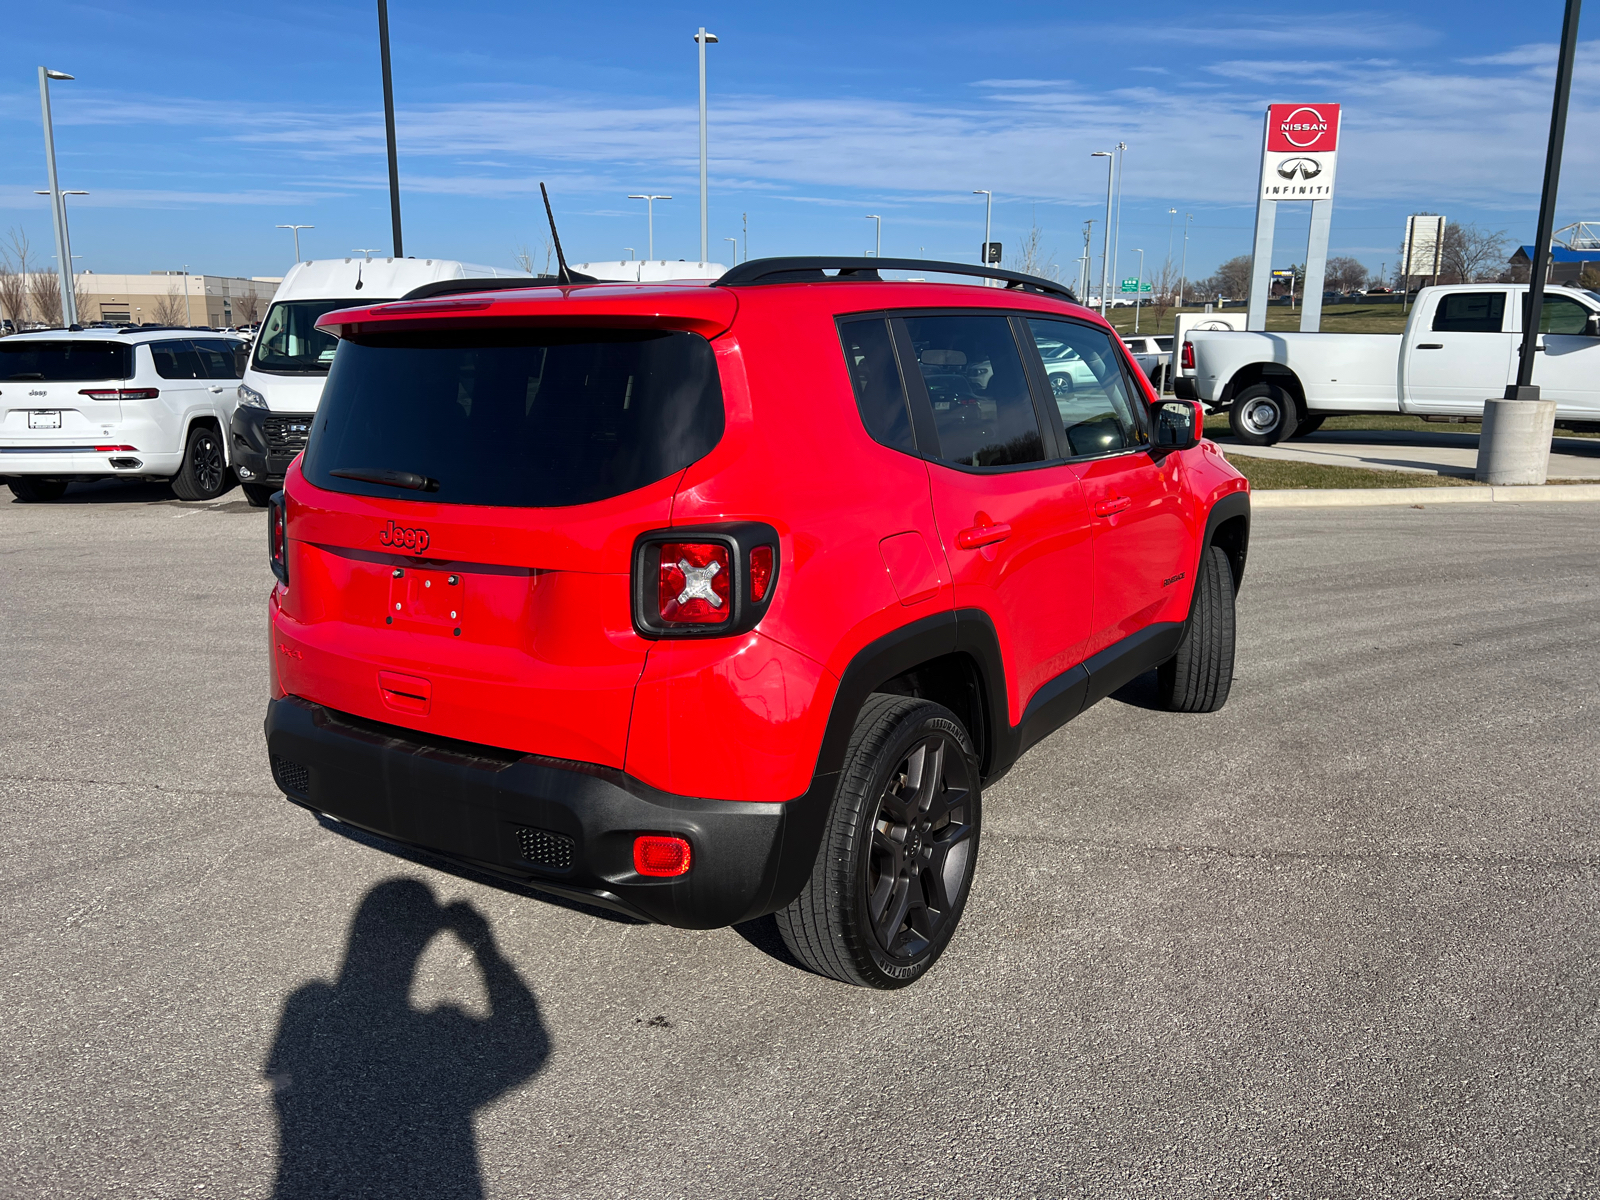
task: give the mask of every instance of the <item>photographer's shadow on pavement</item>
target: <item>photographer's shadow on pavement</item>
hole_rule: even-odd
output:
[[[284,1200],[318,1197],[481,1197],[483,1193],[473,1127],[474,1112],[539,1072],[549,1055],[550,1043],[532,992],[497,948],[484,917],[464,902],[441,906],[429,887],[414,879],[391,879],[372,888],[352,918],[345,960],[336,982],[315,981],[301,988],[287,1000],[265,1070],[274,1092],[280,1137],[275,1198]],[[423,1012],[410,1007],[409,996],[418,961],[432,939],[447,930],[472,950],[490,1003],[488,1017],[478,1018],[450,1005]]]

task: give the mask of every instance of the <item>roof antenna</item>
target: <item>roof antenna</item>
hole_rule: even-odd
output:
[[[558,282],[562,284],[569,284],[574,282],[572,275],[567,266],[557,231],[551,206],[545,184],[541,180],[540,188],[546,210],[557,257],[559,271]]]

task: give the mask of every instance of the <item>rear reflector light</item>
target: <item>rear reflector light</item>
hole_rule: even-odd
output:
[[[1181,367],[1184,369],[1195,369],[1195,359],[1193,343],[1186,341],[1183,344],[1181,354]]]
[[[758,546],[751,551],[750,562],[751,597],[754,602],[760,602],[765,599],[771,581],[773,568],[773,548],[769,546]]]
[[[268,516],[269,558],[273,574],[284,585],[288,584],[286,505],[285,496],[281,491],[273,494],[269,501]]]
[[[645,835],[636,838],[634,845],[634,865],[638,874],[654,877],[674,877],[684,875],[689,871],[691,863],[691,847],[684,838],[669,836]]]
[[[657,591],[659,620],[670,625],[710,625],[724,623],[731,619],[732,605],[730,558],[728,546],[718,543],[685,543],[662,543]]]
[[[120,452],[133,452],[137,450],[137,447],[130,445],[96,445],[94,448],[95,452],[117,453]]]
[[[81,389],[79,393],[92,399],[109,401],[114,400],[130,400],[153,399],[159,397],[159,389],[151,388],[143,389]]]

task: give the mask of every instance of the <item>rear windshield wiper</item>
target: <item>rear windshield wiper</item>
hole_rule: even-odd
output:
[[[332,476],[370,483],[431,492],[437,491],[440,485],[438,480],[417,473],[379,468],[341,468],[328,471]]]
[[[43,373],[38,372],[12,374],[6,377],[8,381],[25,380],[36,380],[43,381],[44,377]]]

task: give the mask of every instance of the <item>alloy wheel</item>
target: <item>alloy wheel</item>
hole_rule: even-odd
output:
[[[890,775],[878,803],[865,872],[866,909],[879,948],[892,959],[910,961],[922,952],[961,908],[973,846],[972,785],[966,755],[943,734],[919,740]]]
[[[191,451],[191,463],[195,480],[201,491],[208,495],[218,493],[221,488],[225,466],[221,449],[212,435],[208,433],[200,433],[194,440]]]
[[[1259,436],[1269,435],[1282,422],[1282,411],[1275,401],[1264,397],[1253,399],[1247,402],[1241,415],[1241,422],[1250,433]]]

